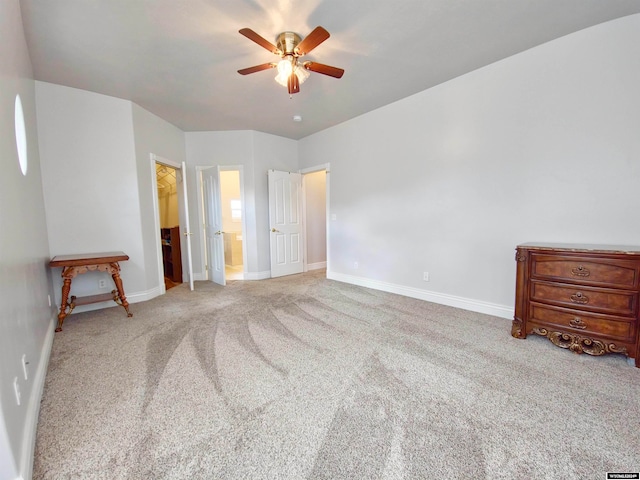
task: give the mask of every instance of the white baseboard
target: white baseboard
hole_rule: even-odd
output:
[[[323,262],[319,262],[308,264],[307,265],[307,269],[308,271],[326,268],[327,264],[327,262],[325,261]]]
[[[245,272],[244,275],[244,280],[262,280],[271,278],[271,272],[269,271],[264,271],[260,272]]]
[[[27,411],[25,422],[22,449],[22,455],[20,467],[21,479],[31,479],[32,477],[36,438],[38,421],[40,408],[50,356],[54,338],[54,330],[57,323],[57,315],[53,315],[49,320],[49,325],[40,354],[40,360],[33,381],[33,387],[30,396],[26,405]]]
[[[199,273],[194,271],[193,276],[194,281],[206,281],[207,279],[207,277],[206,272],[201,272]],[[188,279],[187,278],[186,283],[188,283]]]
[[[345,274],[331,272],[327,272],[327,278],[330,279],[396,294],[462,309],[509,319],[513,319],[513,308],[507,306],[486,302],[445,294],[374,280]]]
[[[131,294],[126,294],[127,299],[129,303],[137,303],[149,300],[163,294],[163,290],[159,285],[153,288],[146,291],[138,292]]]

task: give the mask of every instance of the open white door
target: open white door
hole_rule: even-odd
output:
[[[271,278],[303,272],[303,240],[301,198],[302,175],[298,173],[294,173],[269,170],[268,175],[269,201],[271,268]]]
[[[194,291],[192,258],[191,243],[191,237],[192,233],[190,229],[187,187],[186,173],[187,171],[185,162],[182,162],[180,174],[183,187],[185,216],[184,214],[185,229],[184,234],[186,238],[187,256],[187,268],[190,290]]]
[[[219,166],[202,171],[204,202],[205,230],[208,276],[209,280],[220,285],[226,285],[224,250],[224,237],[222,229],[222,215],[220,181],[220,171]]]

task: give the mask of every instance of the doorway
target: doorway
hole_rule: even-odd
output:
[[[305,270],[327,269],[328,225],[327,217],[328,205],[328,180],[329,172],[328,167],[324,167],[320,170],[314,170],[302,174],[303,194],[303,213],[305,229],[304,255],[305,261]]]
[[[160,199],[160,190],[166,190],[166,186],[159,188],[158,177],[159,171],[166,167],[166,171],[161,172],[166,181],[171,181],[175,178],[175,195],[169,195],[169,198],[175,198],[177,202],[178,223],[174,226],[175,218],[169,215],[171,228],[175,228],[171,237],[167,239],[177,249],[180,244],[180,255],[176,255],[176,261],[180,261],[181,275],[176,277],[181,282],[188,282],[189,288],[193,292],[194,286],[191,245],[191,232],[188,211],[188,190],[186,176],[187,169],[185,162],[178,163],[151,153],[150,157],[149,184],[151,188],[153,207],[153,229],[155,240],[155,248],[157,263],[158,284],[159,294],[164,294],[166,291],[164,277],[163,232],[161,228]]]
[[[271,278],[320,269],[328,270],[328,258],[330,225],[328,215],[330,175],[329,163],[301,170],[297,173],[272,170],[268,170],[270,247]]]
[[[215,167],[197,167],[199,174],[201,209],[203,250],[203,268],[206,273],[206,280],[225,286],[227,280],[245,280],[246,254],[245,231],[246,227],[244,194],[243,187],[243,166],[217,166]]]
[[[220,170],[220,190],[223,230],[225,274],[227,280],[240,280],[244,278],[243,246],[244,244],[243,238],[242,219],[243,209],[240,182],[240,174],[239,170]]]
[[[165,289],[167,290],[182,283],[182,262],[181,255],[179,210],[176,168],[156,162],[156,177],[158,197],[158,208],[160,228],[159,234],[162,247],[162,260]]]

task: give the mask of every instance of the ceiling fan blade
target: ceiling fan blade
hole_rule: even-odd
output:
[[[245,75],[276,67],[278,65],[275,63],[266,63],[264,64],[258,65],[251,67],[239,70],[238,69],[238,74]]]
[[[240,30],[239,29],[239,33],[266,49],[275,54],[281,55],[282,53],[277,47],[252,30],[248,28],[244,28]]]
[[[343,69],[319,63],[315,62],[307,61],[309,62],[304,62],[303,66],[308,70],[330,76],[337,78],[341,78],[344,73]]]
[[[318,26],[297,45],[295,49],[295,53],[300,56],[302,56],[312,51],[316,47],[330,37],[329,32],[322,27]]]
[[[299,81],[298,76],[294,73],[292,72],[288,79],[288,93],[291,95],[299,92],[300,90]]]

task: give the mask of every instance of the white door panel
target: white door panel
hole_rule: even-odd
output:
[[[183,187],[184,201],[184,208],[185,212],[184,219],[185,229],[184,234],[186,238],[187,256],[187,268],[190,290],[194,291],[193,274],[192,254],[191,245],[191,237],[192,233],[190,229],[189,217],[188,198],[186,171],[187,173],[186,163],[182,161],[180,174]]]
[[[208,277],[210,281],[222,285],[226,285],[225,265],[224,254],[224,237],[222,229],[222,210],[221,206],[220,173],[219,167],[208,169],[202,172],[203,179],[205,222],[205,229],[207,248]]]
[[[302,253],[303,244],[302,239],[301,204],[301,192],[302,176],[297,173],[283,172],[272,170],[268,171],[269,184],[269,199],[271,259],[271,276],[275,277],[303,272],[304,267]]]
[[[207,279],[211,281],[214,275],[214,262],[212,252],[213,252],[214,234],[215,231],[213,225],[211,199],[213,189],[212,180],[208,176],[206,171],[201,172],[202,180],[203,196],[204,218],[204,227],[205,239]]]

